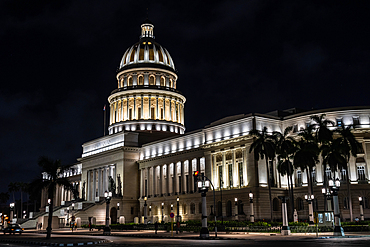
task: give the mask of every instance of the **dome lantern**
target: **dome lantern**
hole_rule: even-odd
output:
[[[147,37],[155,39],[154,38],[153,32],[154,26],[148,19],[146,19],[141,26],[141,34],[140,38],[144,38]]]

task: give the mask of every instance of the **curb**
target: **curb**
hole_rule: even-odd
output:
[[[89,245],[98,244],[102,243],[109,242],[108,240],[90,241],[88,242],[76,243],[53,243],[49,242],[31,241],[22,240],[6,239],[0,239],[0,242],[13,243],[17,243],[28,244],[37,245],[56,246],[78,246]]]

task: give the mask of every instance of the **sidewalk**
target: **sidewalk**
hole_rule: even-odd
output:
[[[32,231],[26,230],[21,235],[15,234],[17,235],[13,235],[3,234],[1,231],[0,238],[0,242],[13,243],[31,244],[35,245],[58,246],[78,246],[98,244],[100,243],[109,242],[108,240],[101,238],[92,238],[88,236],[84,237],[76,237],[64,236],[61,234],[57,235],[53,233],[51,239],[46,239],[46,233],[39,231]],[[40,234],[28,234],[31,233],[35,233],[37,232]]]
[[[218,233],[216,238],[214,232],[210,232],[209,237],[211,239],[249,239],[249,240],[254,239],[269,238],[278,240],[287,239],[285,240],[302,239],[312,239],[317,238],[315,233],[293,233],[289,236],[283,236],[278,233],[267,233],[245,232],[235,232],[231,233],[219,232]],[[170,238],[185,239],[200,239],[200,233],[184,232],[177,234],[175,230],[173,233],[164,231],[158,231],[156,235],[154,230],[125,230],[121,231],[115,230],[111,230],[111,236],[133,237],[144,238],[165,238],[172,239]],[[103,231],[93,230],[95,231],[89,231],[89,229],[84,228],[80,228],[72,233],[72,231],[68,228],[59,229],[53,230],[53,234],[65,235],[66,234],[70,235],[99,236],[103,236]],[[347,232],[345,237],[337,236],[333,236],[333,232],[318,233],[318,238],[356,238],[360,237],[365,238],[370,238],[370,232]],[[28,232],[38,232],[34,231],[28,230]]]

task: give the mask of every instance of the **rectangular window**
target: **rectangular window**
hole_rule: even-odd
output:
[[[134,213],[134,207],[131,207],[131,215],[135,214]]]
[[[306,128],[309,128],[311,124],[312,123],[308,122],[306,124]]]
[[[132,120],[132,109],[130,107],[129,112],[129,120]]]
[[[178,186],[179,189],[178,191],[180,195],[182,191],[182,189],[181,176],[178,176],[178,182],[179,188]]]
[[[148,189],[148,180],[145,180],[144,194],[144,196],[146,196],[147,198],[148,193],[147,195]]]
[[[232,168],[232,164],[231,162],[228,166],[229,170],[228,168],[229,174],[228,174],[229,176],[229,186],[230,188],[233,187],[233,173]]]
[[[155,119],[155,109],[153,108],[151,108],[151,119]]]
[[[162,107],[160,110],[160,119],[163,120],[164,118],[164,110]]]
[[[138,112],[137,119],[141,119],[141,107],[138,107]]]
[[[293,133],[299,132],[298,131],[298,126],[296,123],[293,127]]]
[[[243,177],[243,163],[241,162],[239,162],[239,172],[240,186],[244,186]]]
[[[360,125],[359,117],[353,117],[353,124],[355,127],[359,125]]]
[[[222,169],[223,171],[223,167],[221,164],[219,167],[218,165],[219,173],[219,187],[222,188],[223,188],[223,173]]]
[[[328,181],[332,178],[331,171],[330,167],[326,167],[325,176],[326,174],[327,180]]]
[[[300,170],[297,170],[297,187],[301,187],[302,185],[302,174]]]
[[[345,182],[346,180],[347,182],[347,174],[346,169],[342,169],[341,172],[341,180]]]
[[[313,185],[314,184],[316,183],[316,169],[314,168],[312,168],[312,173],[311,176]]]
[[[189,175],[186,175],[186,192],[189,193]]]
[[[357,168],[358,180],[360,181],[364,181],[366,179],[365,174],[365,166],[361,165],[358,165]]]

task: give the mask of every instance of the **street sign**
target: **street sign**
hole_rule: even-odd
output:
[[[173,218],[174,218],[174,213],[170,213],[170,217]]]

